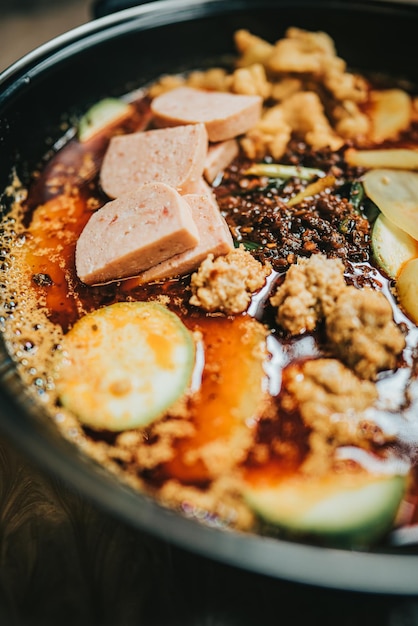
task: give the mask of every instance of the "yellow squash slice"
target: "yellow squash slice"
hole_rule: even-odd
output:
[[[176,315],[160,304],[148,302],[126,302],[104,307],[86,315],[77,322],[65,337],[56,373],[56,385],[62,404],[76,415],[82,423],[94,429],[117,431],[145,426],[162,415],[177,400],[186,392],[190,381],[194,364],[194,341],[190,332]]]
[[[399,301],[406,314],[418,325],[418,258],[414,258],[406,263],[402,268],[398,276],[397,287]]]

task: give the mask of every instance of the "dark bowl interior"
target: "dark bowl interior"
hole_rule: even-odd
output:
[[[193,2],[178,0],[163,0],[100,19],[58,38],[22,59],[0,76],[0,190],[8,186],[13,168],[23,181],[27,181],[31,171],[40,164],[62,134],[62,123],[70,121],[103,96],[117,96],[142,86],[160,74],[224,63],[234,52],[232,34],[240,27],[273,41],[282,36],[288,26],[325,31],[335,39],[338,53],[350,66],[368,72],[390,72],[418,85],[418,65],[415,58],[418,8],[389,2],[333,2],[245,0]],[[4,348],[0,345],[0,430],[22,451],[44,469],[60,477],[84,496],[117,517],[188,549],[237,566],[280,578],[332,587],[363,591],[406,594],[418,594],[418,555],[396,552],[354,552],[328,549],[209,528],[163,508],[148,498],[126,487],[63,439],[43,413],[40,405],[35,405],[24,389]],[[3,212],[7,211],[7,201],[3,198]]]

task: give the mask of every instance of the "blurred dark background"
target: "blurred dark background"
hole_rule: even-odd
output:
[[[43,43],[62,33],[91,20],[91,12],[92,0],[0,0],[0,72],[16,60]]]

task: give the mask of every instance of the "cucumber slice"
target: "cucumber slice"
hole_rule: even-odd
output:
[[[385,272],[389,277],[395,279],[398,275],[401,269],[409,260],[418,256],[418,242],[405,232],[390,221],[382,214],[380,214],[374,224],[371,238],[373,254],[377,263]]]
[[[132,109],[131,105],[116,98],[105,98],[92,106],[81,118],[79,122],[78,133],[78,138],[80,142],[87,142],[109,125],[113,125],[121,121],[131,113]]]
[[[103,307],[81,318],[65,336],[56,370],[56,384],[60,400],[64,406],[76,415],[82,423],[94,429],[117,431],[145,426],[162,415],[177,400],[185,393],[190,381],[194,364],[194,341],[190,332],[176,315],[158,303],[126,302]]]
[[[342,546],[357,547],[371,545],[391,527],[406,488],[406,478],[402,476],[377,476],[365,473],[359,474],[337,474],[321,478],[295,476],[281,481],[273,486],[246,486],[244,497],[247,503],[261,518],[293,534],[315,537],[329,544]]]

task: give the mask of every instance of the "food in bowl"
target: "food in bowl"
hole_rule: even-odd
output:
[[[6,345],[28,390],[45,409],[64,436],[122,480],[171,507],[206,524],[323,544],[362,549],[394,541],[397,531],[416,525],[417,353],[418,164],[417,111],[414,91],[386,79],[349,72],[328,34],[289,27],[284,37],[272,44],[245,30],[236,31],[237,66],[163,76],[142,90],[118,99],[108,98],[92,106],[24,190],[16,180],[9,191],[16,201],[4,221],[2,330]]]

